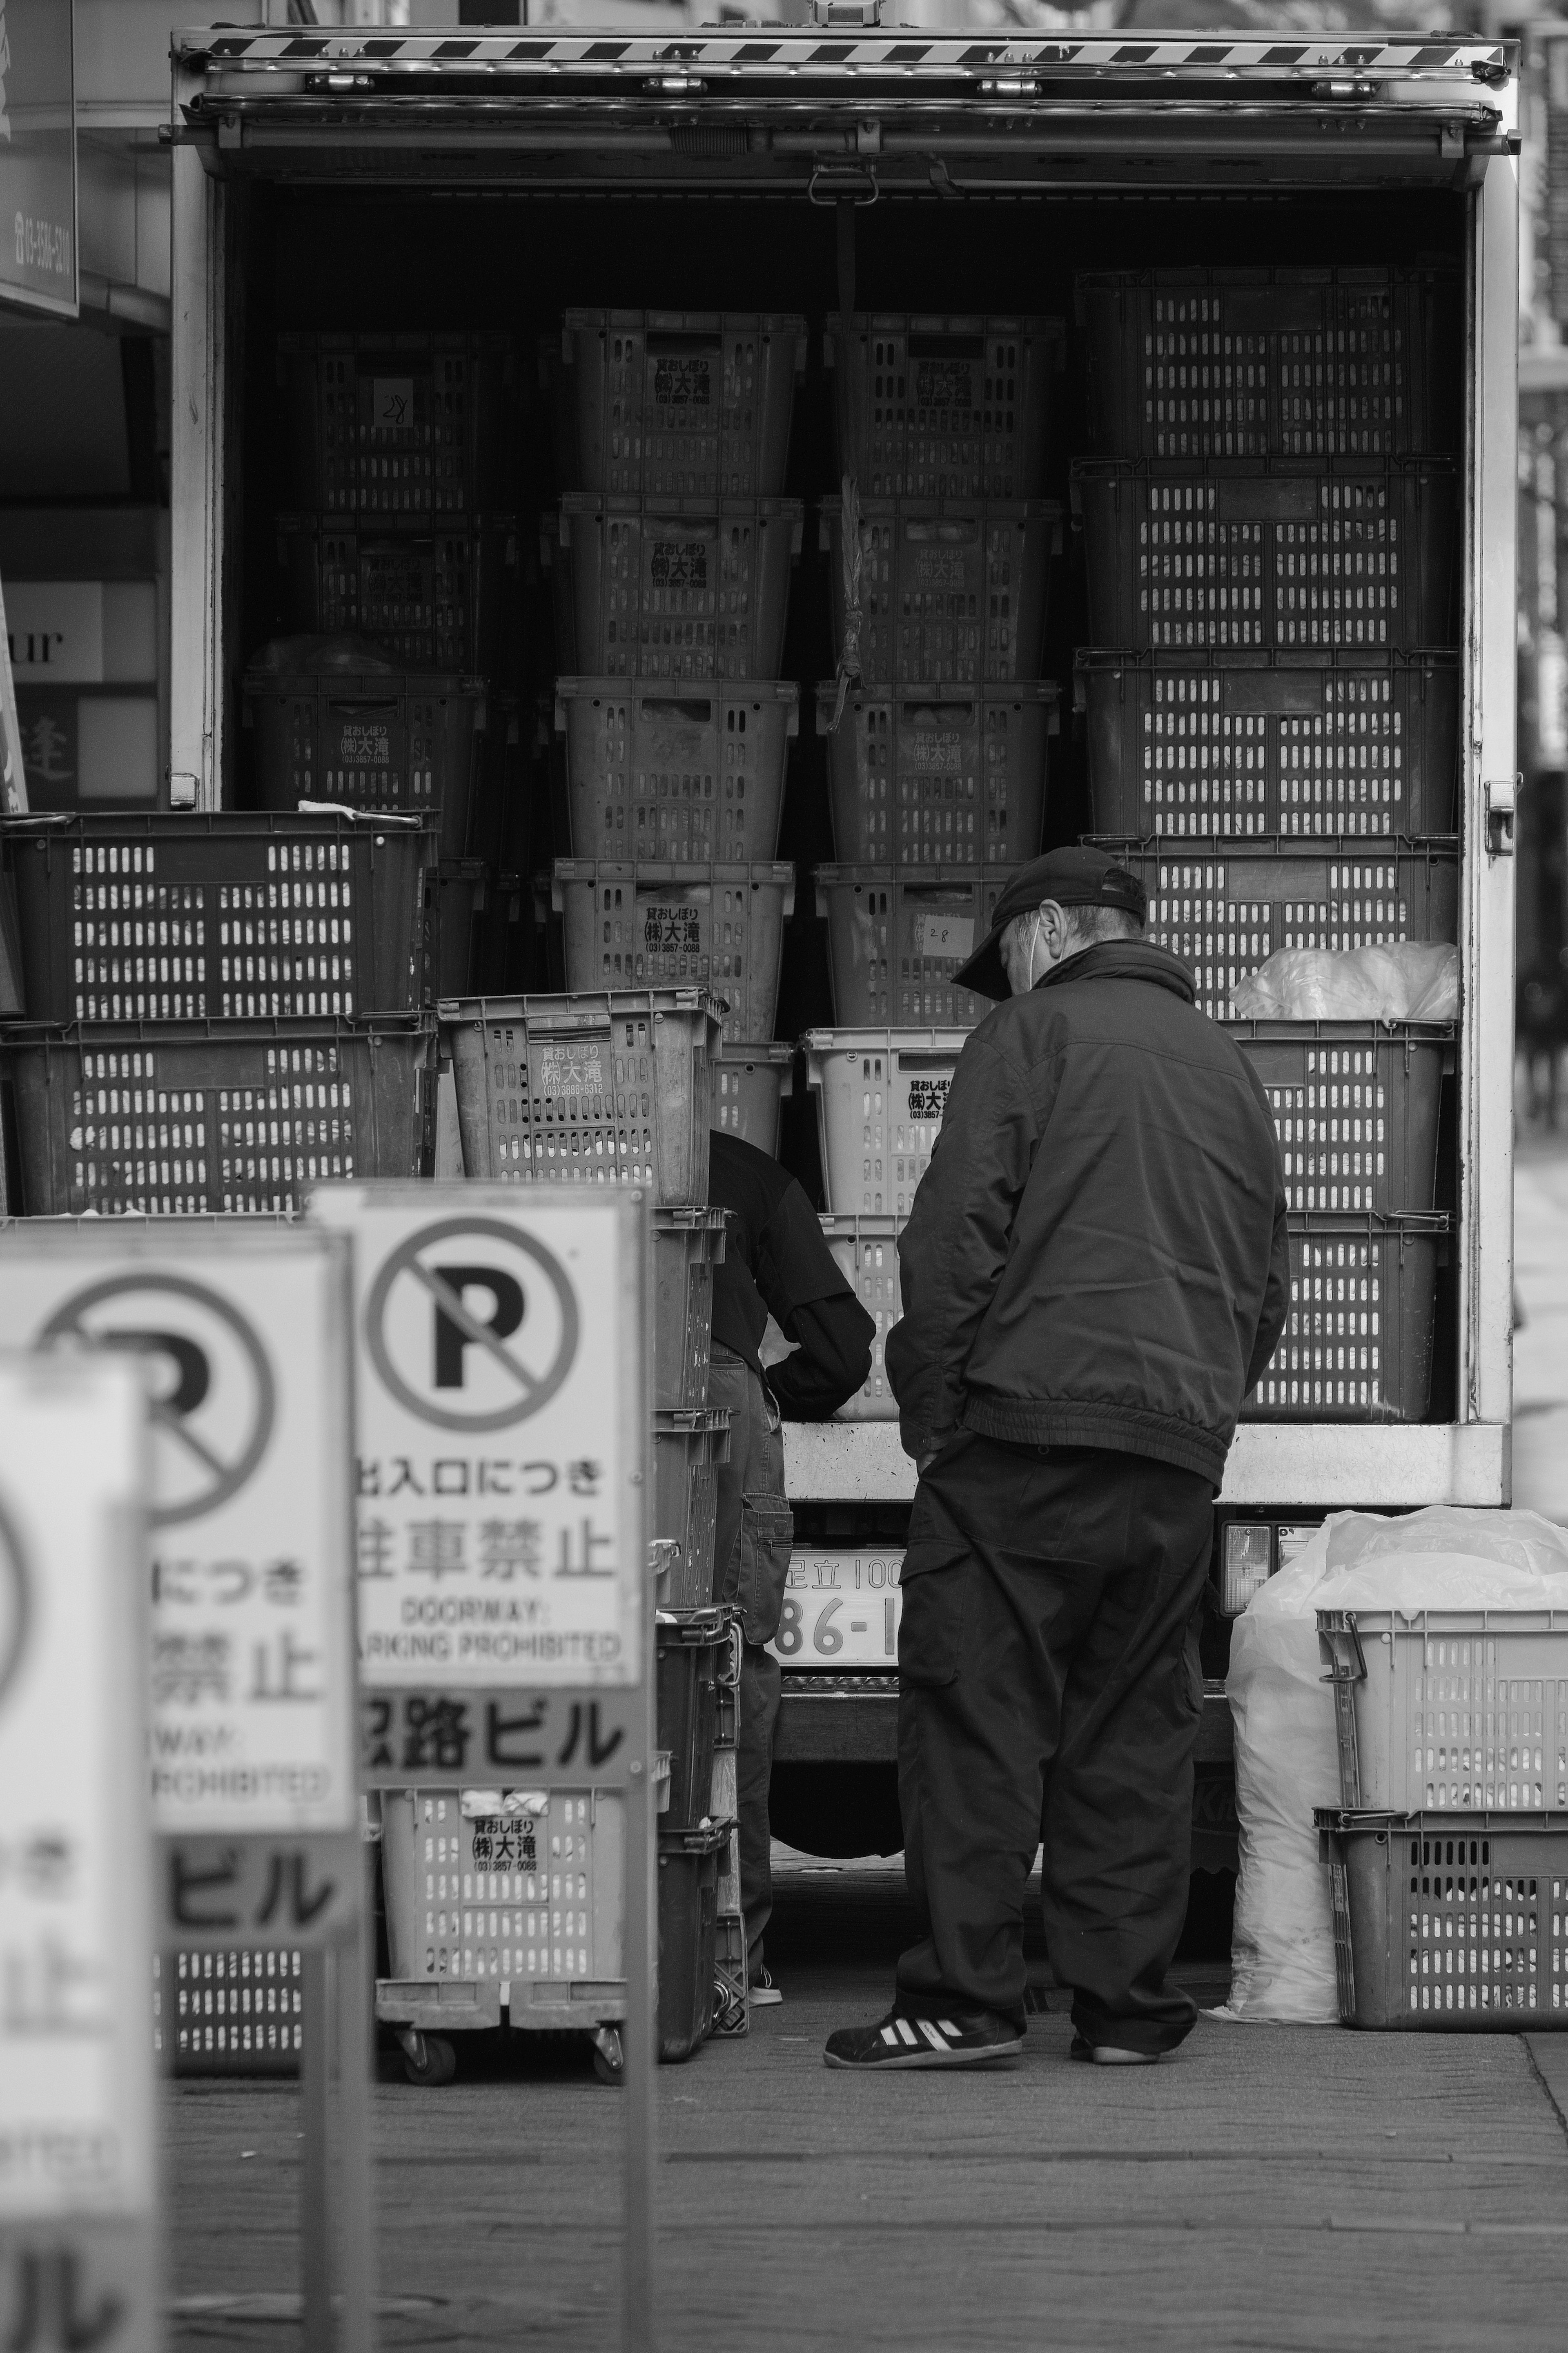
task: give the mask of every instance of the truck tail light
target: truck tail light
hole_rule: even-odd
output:
[[[1274,1568],[1274,1529],[1271,1524],[1230,1524],[1224,1531],[1220,1595],[1220,1614],[1233,1618],[1240,1615],[1258,1590],[1266,1584]]]

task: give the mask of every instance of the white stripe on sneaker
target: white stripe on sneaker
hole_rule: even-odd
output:
[[[939,2020],[938,2024],[943,2034],[956,2039],[959,2034],[959,2031],[952,2021]]]
[[[906,2044],[912,2046],[916,2045],[917,2039],[907,2019],[900,2018],[896,2022],[899,2035]]]
[[[918,2021],[921,2031],[931,2048],[941,2053],[947,2054],[949,2047],[944,2037],[931,2022],[922,2019]]]
[[[889,2045],[896,2045],[898,2038],[893,2025],[888,2024],[882,2027],[881,2031],[882,2040]]]

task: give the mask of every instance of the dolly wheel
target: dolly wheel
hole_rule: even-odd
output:
[[[411,2084],[425,2088],[443,2086],[452,2082],[458,2070],[454,2043],[447,2037],[422,2033],[415,2039],[418,2048],[405,2047],[404,2063],[405,2076]]]
[[[619,2032],[614,2028],[601,2028],[593,2038],[592,2060],[595,2074],[601,2083],[613,2087],[622,2086],[625,2079],[625,2063],[623,2045]]]

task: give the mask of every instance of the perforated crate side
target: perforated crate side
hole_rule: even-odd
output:
[[[416,524],[504,502],[513,488],[518,437],[515,424],[516,345],[505,335],[486,332],[465,334],[287,333],[279,337],[277,372],[283,421],[279,506],[318,509],[328,515]]]
[[[728,1459],[731,1439],[728,1409],[708,1409],[655,1413],[653,1539],[663,1550],[657,1604],[660,1609],[684,1611],[708,1609],[712,1602],[718,1465]]]
[[[1076,659],[1074,691],[1085,713],[1095,831],[1131,838],[1246,836],[1367,836],[1445,834],[1454,828],[1459,752],[1459,660],[1458,654],[1422,649],[1406,654],[1289,656],[1082,650]]]
[[[898,1420],[898,1408],[886,1370],[885,1350],[888,1335],[901,1315],[901,1293],[897,1242],[904,1219],[890,1215],[829,1215],[823,1216],[821,1223],[829,1251],[875,1325],[868,1377],[858,1392],[837,1409],[836,1419],[850,1422]]]
[[[1052,502],[864,501],[860,502],[860,674],[864,685],[946,681],[970,686],[1036,679],[1047,617],[1053,565],[1062,545],[1063,510]],[[840,501],[828,501],[819,509],[819,543],[828,554],[835,655],[845,643],[847,612],[842,556],[843,513]]]
[[[1568,1817],[1560,1812],[1502,1816],[1489,1811],[1347,1814],[1319,1810],[1320,1842],[1330,1872],[1342,2021],[1368,2030],[1440,2032],[1531,2031],[1568,2027]]]
[[[1071,496],[1083,522],[1091,642],[1127,649],[1412,649],[1454,642],[1458,617],[1454,592],[1460,543],[1458,470],[1448,460],[1411,459],[1363,467],[1334,461],[1152,469],[1141,462],[1110,459],[1074,461]]]
[[[435,1029],[414,1017],[404,1022],[361,1026],[330,1023],[169,1025],[80,1030],[26,1025],[10,1029],[0,1050],[12,1092],[26,1215],[167,1215],[296,1210],[314,1183],[353,1177],[419,1176],[428,1173],[433,1140]]]
[[[517,664],[519,563],[518,525],[512,513],[454,515],[418,532],[331,515],[279,513],[275,520],[279,594],[289,630],[368,638],[390,659],[415,670],[510,676]]]
[[[783,1099],[793,1094],[795,1049],[788,1041],[745,1041],[728,1045],[720,1060],[712,1124],[720,1131],[732,1134],[775,1157],[779,1147]]]
[[[690,1830],[711,1819],[719,1673],[726,1668],[731,1645],[723,1611],[713,1609],[676,1616],[661,1609],[656,1626],[656,1746],[670,1756],[669,1804],[658,1817],[660,1832]]]
[[[816,732],[827,739],[830,795],[836,850],[845,863],[1013,866],[1037,855],[1046,805],[1050,740],[1058,733],[1059,688],[1054,681],[979,691],[938,683],[923,690],[852,688],[839,711],[837,681],[816,686]]]
[[[652,1187],[660,1208],[702,1208],[708,1199],[708,1153],[720,1036],[719,1008],[699,990],[646,990],[560,996],[482,997],[439,1006],[445,1050],[452,1060],[465,1173],[494,1181],[633,1182]]]
[[[1285,1327],[1270,1364],[1242,1406],[1243,1420],[1419,1422],[1426,1418],[1430,1400],[1437,1269],[1447,1244],[1447,1220],[1297,1214],[1289,1219],[1291,1293]]]
[[[832,865],[813,869],[818,903],[826,914],[830,976],[836,1019],[842,1026],[972,1029],[991,1008],[991,1000],[952,986],[952,976],[987,932],[1006,874],[956,871],[917,881],[891,868]]]
[[[443,674],[412,679],[400,674],[292,675],[253,670],[245,679],[244,723],[254,737],[254,776],[259,805],[267,810],[297,811],[300,801],[326,801],[355,809],[419,816],[437,828],[440,856],[456,860],[465,855],[474,774],[488,713],[485,681]]]
[[[803,544],[804,508],[798,501],[675,500],[660,502],[581,493],[564,497],[545,546],[552,572],[558,659],[567,672],[683,681],[775,679],[781,665],[792,568]]]
[[[1146,936],[1182,957],[1195,976],[1197,1004],[1212,1019],[1228,1018],[1232,990],[1281,947],[1342,950],[1406,940],[1456,942],[1458,918],[1458,865],[1456,847],[1443,844],[1320,848],[1278,841],[1237,850],[1120,846],[1116,854],[1142,881],[1148,895]]]
[[[302,1956],[297,1949],[234,1948],[173,1949],[157,1957],[154,1978],[154,2045],[165,2066],[177,2076],[289,2076],[299,2073],[303,2042]]]
[[[758,679],[663,686],[613,679],[562,677],[556,684],[556,724],[565,746],[567,836],[576,855],[591,859],[676,865],[742,864],[772,859],[777,845],[790,742],[798,729],[798,689],[794,683]]]
[[[868,498],[1031,499],[1044,488],[1051,450],[1052,415],[1065,358],[1066,322],[1053,317],[856,313],[845,323],[829,321],[824,338],[824,364],[833,371],[838,471],[855,477]]]
[[[835,1213],[907,1218],[936,1142],[964,1037],[958,1029],[921,1032],[852,1029],[806,1033],[807,1083],[816,1096],[826,1198]]]
[[[558,477],[589,491],[655,496],[777,496],[784,488],[795,396],[806,359],[806,322],[798,314],[572,310],[564,315],[559,356],[547,353],[548,374],[553,378]]]
[[[657,1408],[706,1407],[709,1388],[714,1270],[725,1254],[725,1219],[721,1208],[656,1209],[652,1221],[652,1282],[650,1302],[654,1319],[654,1402]]]
[[[1282,267],[1164,269],[1084,273],[1076,280],[1077,311],[1085,337],[1090,431],[1095,448],[1109,454],[1160,459],[1371,457],[1457,452],[1462,430],[1463,288],[1451,269]]]
[[[727,1041],[770,1036],[773,1030],[785,921],[794,908],[794,867],[784,863],[721,864],[629,863],[558,859],[553,870],[552,900],[563,918],[566,977],[569,990],[692,987],[724,1000],[723,1035]]]
[[[686,2061],[711,2031],[713,2021],[718,1879],[730,1826],[716,1825],[706,1831],[660,1831],[658,1862],[658,2037],[659,2060],[666,2063]]]
[[[1279,1140],[1288,1206],[1292,1211],[1373,1211],[1382,1216],[1431,1213],[1436,1206],[1438,1125],[1442,1081],[1454,1058],[1454,1035],[1450,1025],[1310,1022],[1253,1022],[1228,1024],[1228,1031],[1265,1087]]]

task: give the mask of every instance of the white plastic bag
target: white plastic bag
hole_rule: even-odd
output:
[[[1393,1517],[1347,1512],[1331,1517],[1295,1561],[1263,1587],[1234,1628],[1227,1690],[1234,1720],[1240,1862],[1233,1936],[1233,1985],[1224,2018],[1279,2022],[1336,2023],[1338,2013],[1329,1879],[1320,1861],[1311,1810],[1339,1805],[1340,1787],[1332,1694],[1324,1682],[1315,1625],[1319,1609],[1568,1608],[1568,1534],[1532,1513],[1435,1507]]]
[[[1237,1018],[1315,1019],[1454,1020],[1458,1012],[1458,955],[1453,945],[1429,943],[1401,943],[1340,952],[1297,949],[1277,950],[1254,975],[1237,984],[1231,996],[1231,1013]]]

